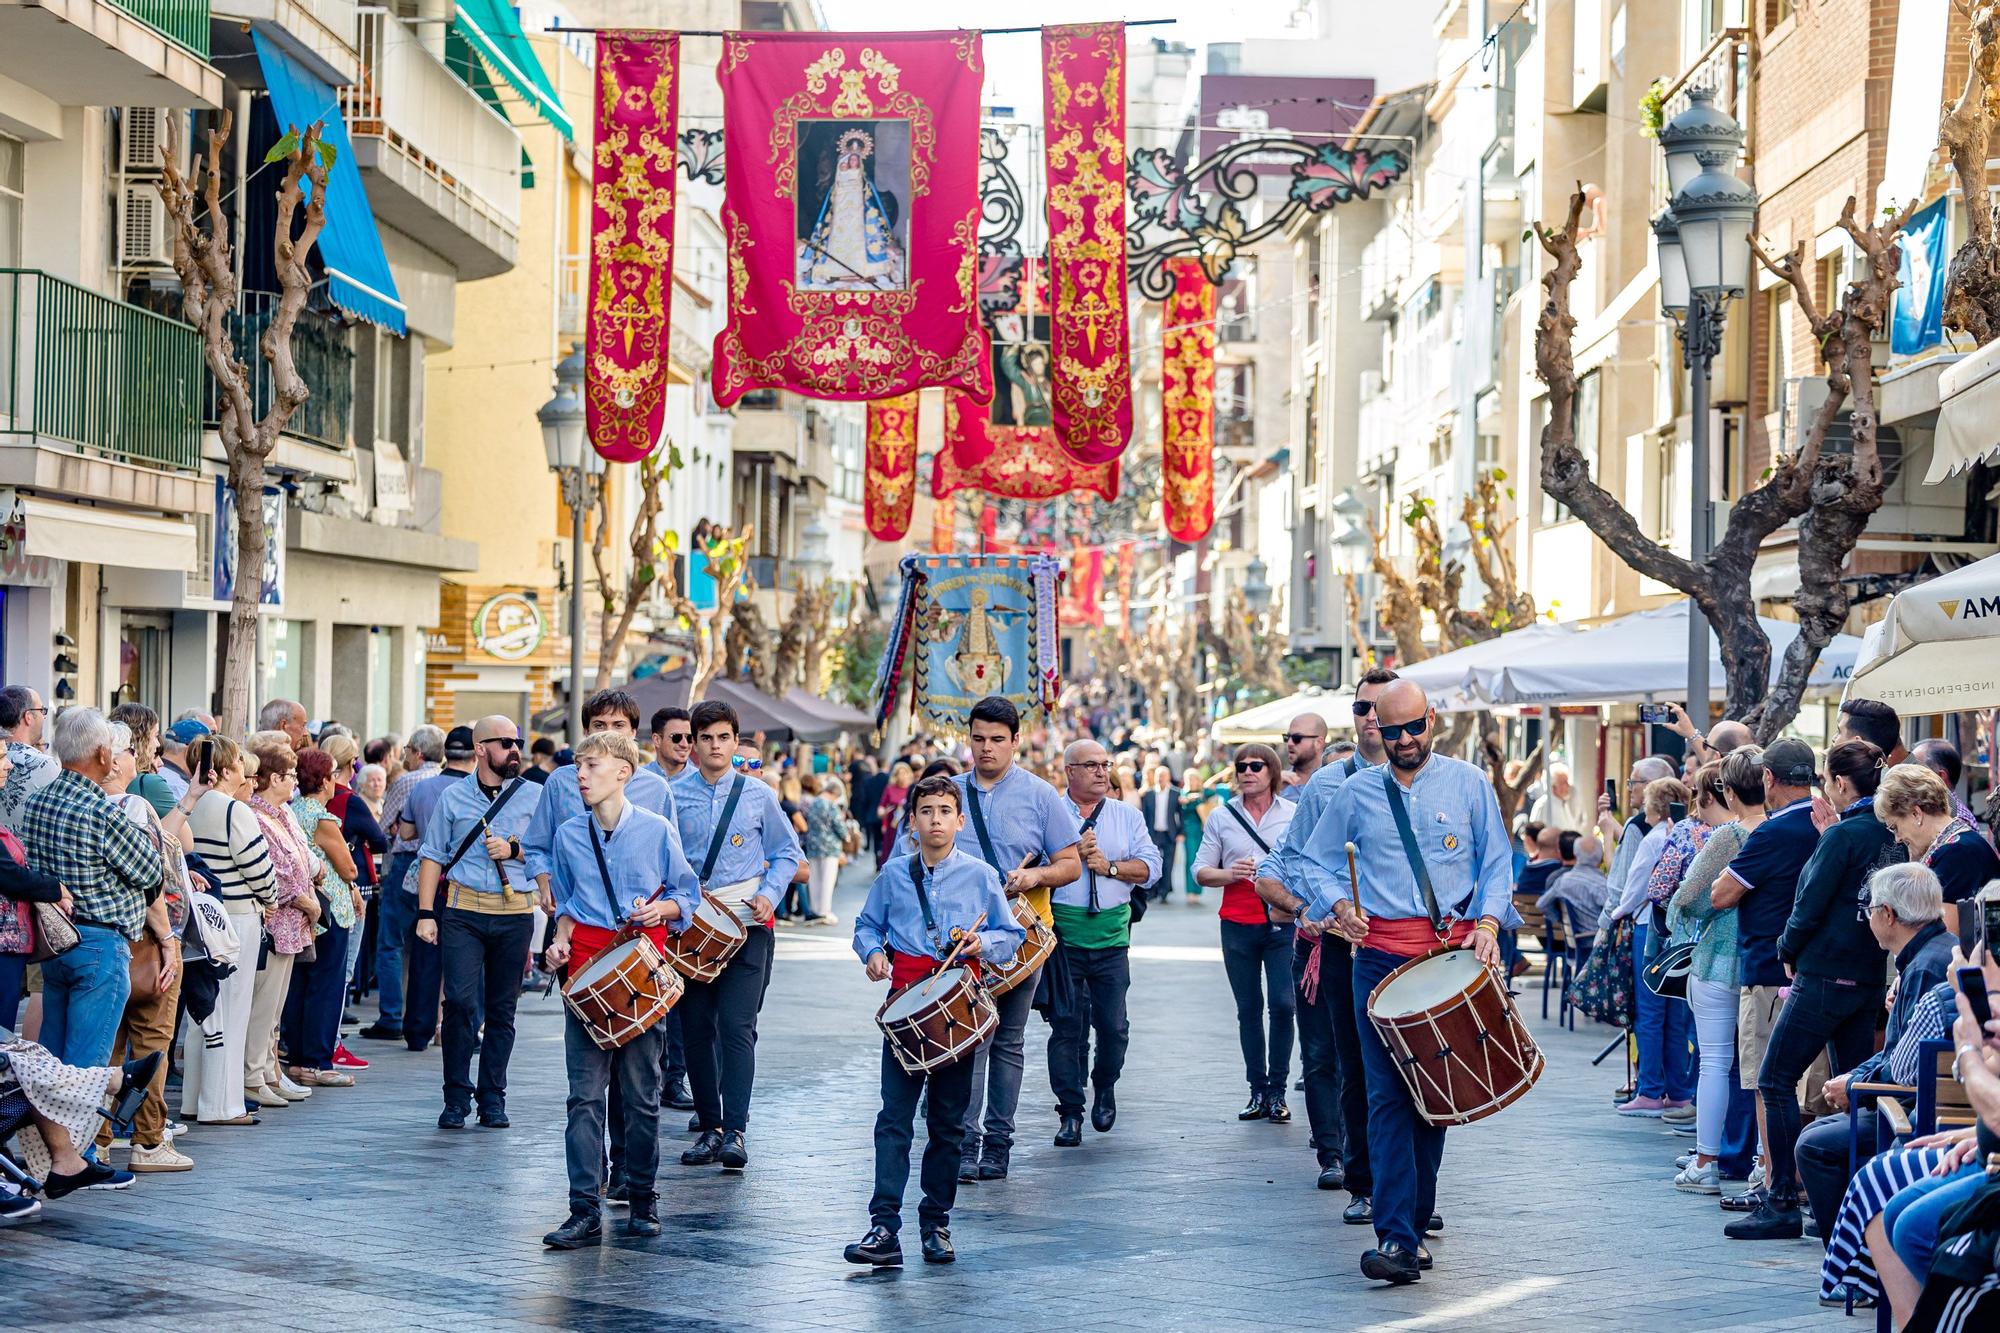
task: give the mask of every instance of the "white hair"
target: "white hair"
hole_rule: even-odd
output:
[[[1064,763],[1069,764],[1079,762],[1080,756],[1085,753],[1088,747],[1103,748],[1096,740],[1087,737],[1072,742],[1064,751]]]
[[[109,721],[108,725],[110,733],[109,745],[114,754],[133,747],[133,737],[130,725],[119,721]]]
[[[414,729],[406,743],[408,747],[415,749],[424,760],[434,763],[443,761],[444,752],[445,732],[433,724],[424,724]]]
[[[291,722],[294,709],[304,710],[296,701],[282,698],[275,698],[268,701],[259,712],[258,725],[260,730],[270,730],[281,729],[286,723]]]
[[[56,720],[52,729],[51,749],[59,763],[66,767],[90,762],[99,751],[112,748],[112,726],[97,709],[86,707],[74,707],[64,711]]]
[[[1901,924],[1919,926],[1941,918],[1943,904],[1941,884],[1936,874],[1923,863],[1908,862],[1888,866],[1875,871],[1868,881],[1869,907],[1888,906]]]
[[[357,786],[372,774],[383,776],[386,784],[387,774],[386,770],[381,764],[366,764],[360,770],[356,778]]]
[[[1632,772],[1635,777],[1647,782],[1676,777],[1677,773],[1671,761],[1662,756],[1648,756],[1639,760],[1633,765]]]

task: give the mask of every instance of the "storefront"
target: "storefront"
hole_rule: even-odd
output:
[[[446,580],[441,590],[439,619],[431,635],[425,686],[427,716],[439,726],[452,726],[493,714],[514,718],[526,733],[531,716],[551,708],[555,701],[552,680],[564,643],[550,632],[549,589],[465,585]]]

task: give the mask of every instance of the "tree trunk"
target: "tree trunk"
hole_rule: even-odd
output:
[[[228,481],[236,502],[236,530],[237,552],[234,583],[228,617],[218,719],[225,734],[241,736],[249,732],[255,694],[254,668],[258,660],[261,594],[267,543],[263,501],[264,459],[245,449],[237,449],[228,460]]]
[[[1969,18],[1967,79],[1959,99],[1940,115],[1939,146],[1951,163],[1968,210],[1968,235],[1949,263],[1942,319],[1944,327],[1967,334],[1980,347],[2000,336],[2000,246],[1996,246],[1993,213],[1988,203],[1988,164],[1991,154],[1996,75],[2000,75],[2000,7],[1988,0],[1978,0],[1969,7],[1958,5]]]

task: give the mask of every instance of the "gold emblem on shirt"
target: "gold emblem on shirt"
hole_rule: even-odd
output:
[[[1449,851],[1455,850],[1458,845],[1458,840],[1455,834],[1446,834],[1443,839],[1443,846],[1444,850]]]
[[[741,834],[736,834],[731,836],[731,845],[739,847],[743,845],[743,838]]]

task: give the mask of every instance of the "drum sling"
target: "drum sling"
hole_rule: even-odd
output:
[[[524,778],[516,776],[504,786],[464,836],[439,874],[439,884],[448,888],[451,872],[484,832],[490,835],[490,821],[524,782]],[[504,871],[496,870],[503,887],[503,895],[506,890],[506,879]]]
[[[699,878],[703,889],[707,887],[730,827],[734,813],[737,808],[745,779],[739,773],[734,775],[722,814],[715,826],[702,865]]]
[[[1421,892],[1433,930],[1442,938],[1445,933],[1444,921],[1427,868],[1422,858],[1412,826],[1403,791],[1386,764],[1383,775],[1391,810],[1407,860]]]

